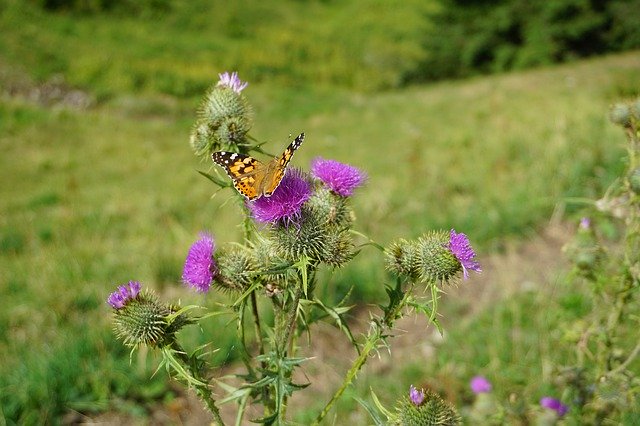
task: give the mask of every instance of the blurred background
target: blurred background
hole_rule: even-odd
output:
[[[590,303],[580,289],[560,285],[566,270],[560,251],[579,219],[581,205],[570,201],[598,197],[623,169],[624,135],[606,119],[609,104],[639,95],[640,49],[640,6],[637,0],[560,0],[548,2],[469,0],[246,0],[233,2],[201,0],[0,0],[0,369],[0,415],[10,424],[69,424],[91,421],[143,424],[207,424],[192,398],[160,372],[150,379],[159,359],[143,352],[130,363],[129,353],[112,335],[106,297],[119,284],[136,278],[166,299],[212,306],[221,295],[193,296],[178,283],[186,252],[201,230],[211,231],[220,245],[241,239],[240,211],[227,192],[219,192],[197,172],[213,170],[190,152],[189,135],[200,99],[222,71],[236,71],[250,86],[243,92],[254,106],[255,123],[251,133],[272,152],[280,152],[292,136],[304,131],[308,138],[292,162],[305,170],[316,155],[349,163],[367,171],[370,181],[354,198],[358,229],[384,245],[397,237],[413,238],[434,227],[467,233],[485,270],[447,293],[442,302],[445,336],[441,339],[418,318],[405,322],[392,355],[382,352],[338,406],[336,418],[367,425],[367,414],[350,396],[366,397],[372,386],[384,402],[394,400],[412,384],[434,388],[459,407],[469,402],[468,378],[480,373],[490,377],[500,398],[533,402],[550,389],[550,366],[561,364],[574,352],[558,344],[562,337],[555,326],[562,320],[580,317]],[[340,271],[327,271],[321,297],[337,301],[354,285],[354,329],[366,329],[367,305],[384,301],[382,256],[370,250]],[[307,350],[320,358],[306,370],[314,384],[297,403],[296,421],[303,425],[315,416],[355,355],[346,347],[337,349],[329,326]],[[184,338],[195,346],[213,338],[218,349],[212,360],[223,374],[233,369],[238,356],[224,319],[210,321]]]

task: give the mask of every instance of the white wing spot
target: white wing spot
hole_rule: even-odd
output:
[[[235,154],[234,152],[230,157],[231,160],[234,160],[237,156],[236,152]]]

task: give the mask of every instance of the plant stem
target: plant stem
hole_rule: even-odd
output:
[[[287,318],[286,322],[286,326],[285,333],[280,344],[281,345],[280,350],[282,356],[286,356],[289,341],[297,323],[297,313],[300,300],[303,292],[303,288],[297,288],[294,294],[294,299]]]
[[[412,289],[412,285],[403,295],[403,297],[397,302],[390,302],[389,306],[385,309],[385,314],[382,321],[378,320],[372,321],[372,328],[360,353],[348,371],[340,387],[334,394],[331,399],[311,425],[318,425],[328,413],[334,404],[342,395],[346,389],[351,383],[366,362],[371,351],[376,348],[377,344],[383,337],[384,331],[393,327],[395,320],[399,318],[400,314],[406,303],[410,295]],[[396,290],[401,292],[401,281],[398,281]]]
[[[323,418],[326,416],[333,405],[342,395],[346,389],[351,383],[359,371],[366,362],[371,350],[375,348],[378,341],[381,337],[382,327],[376,323],[376,329],[368,338],[359,356],[357,357],[352,366],[347,373],[340,388],[335,392],[331,399],[326,405],[322,411],[313,422],[312,425],[319,425]]]
[[[190,359],[178,343],[173,343],[172,348],[176,357],[180,362],[190,373],[192,377],[203,384],[192,384],[196,393],[212,414],[214,418],[214,424],[220,426],[224,426],[224,422],[222,418],[219,410],[215,403],[210,387],[203,383],[207,383],[206,379],[202,378],[197,370],[192,364]]]

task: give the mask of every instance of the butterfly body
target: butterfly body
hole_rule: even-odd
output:
[[[212,160],[217,164],[223,167],[232,180],[235,188],[244,196],[251,201],[262,196],[269,197],[276,190],[285,174],[286,168],[295,152],[304,140],[305,135],[302,133],[296,137],[280,156],[273,158],[269,163],[264,163],[248,155],[224,151],[217,151],[212,154]]]

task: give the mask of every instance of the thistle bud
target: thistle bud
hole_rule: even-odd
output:
[[[199,156],[209,155],[211,152],[222,149],[239,150],[238,147],[246,143],[246,135],[252,124],[252,114],[250,106],[241,91],[248,85],[239,79],[236,73],[231,74],[225,73],[220,75],[220,81],[209,90],[202,102],[198,112],[198,120],[191,134],[190,141],[193,151]]]
[[[640,98],[637,98],[631,106],[631,111],[633,116],[636,120],[640,120]]]
[[[636,169],[632,171],[629,177],[629,185],[631,189],[635,194],[640,195],[640,168],[636,168]]]
[[[409,395],[406,395],[399,399],[396,405],[396,415],[392,422],[393,424],[405,426],[420,426],[431,425],[452,426],[461,424],[461,418],[453,406],[445,401],[438,395],[432,391],[418,390],[412,386]]]
[[[348,204],[348,199],[337,194],[326,188],[321,187],[316,189],[307,202],[308,208],[317,216],[328,225],[343,228],[347,228],[351,226],[355,218],[354,212]]]
[[[464,279],[468,278],[468,271],[472,270],[477,272],[481,272],[480,265],[474,260],[475,254],[465,234],[459,233],[452,229],[448,234],[443,231],[433,232],[429,233],[418,239],[417,247],[419,258],[419,269],[422,280],[431,282],[440,281],[444,283],[455,279],[459,272],[462,271]]]
[[[137,347],[141,344],[159,347],[167,345],[173,341],[175,333],[191,322],[186,315],[170,316],[176,312],[177,308],[159,303],[155,296],[148,292],[140,293],[136,292],[134,297],[132,291],[122,303],[113,303],[115,299],[120,299],[114,294],[122,294],[122,288],[127,286],[120,286],[118,290],[110,295],[108,302],[116,310],[113,322],[114,332],[118,338],[122,340],[126,346]]]
[[[216,276],[214,282],[219,285],[222,289],[238,291],[242,292],[250,287],[253,279],[253,275],[256,270],[256,263],[250,252],[244,247],[234,245],[231,248],[220,250],[216,257],[219,272]]]
[[[622,125],[620,126],[626,127],[630,126],[630,118],[631,116],[630,109],[627,105],[623,104],[615,104],[610,110],[609,115],[609,119],[615,124]]]
[[[420,274],[418,267],[418,257],[416,244],[403,239],[399,239],[391,244],[385,251],[385,261],[386,269],[398,275],[408,277],[412,279],[418,279]]]

